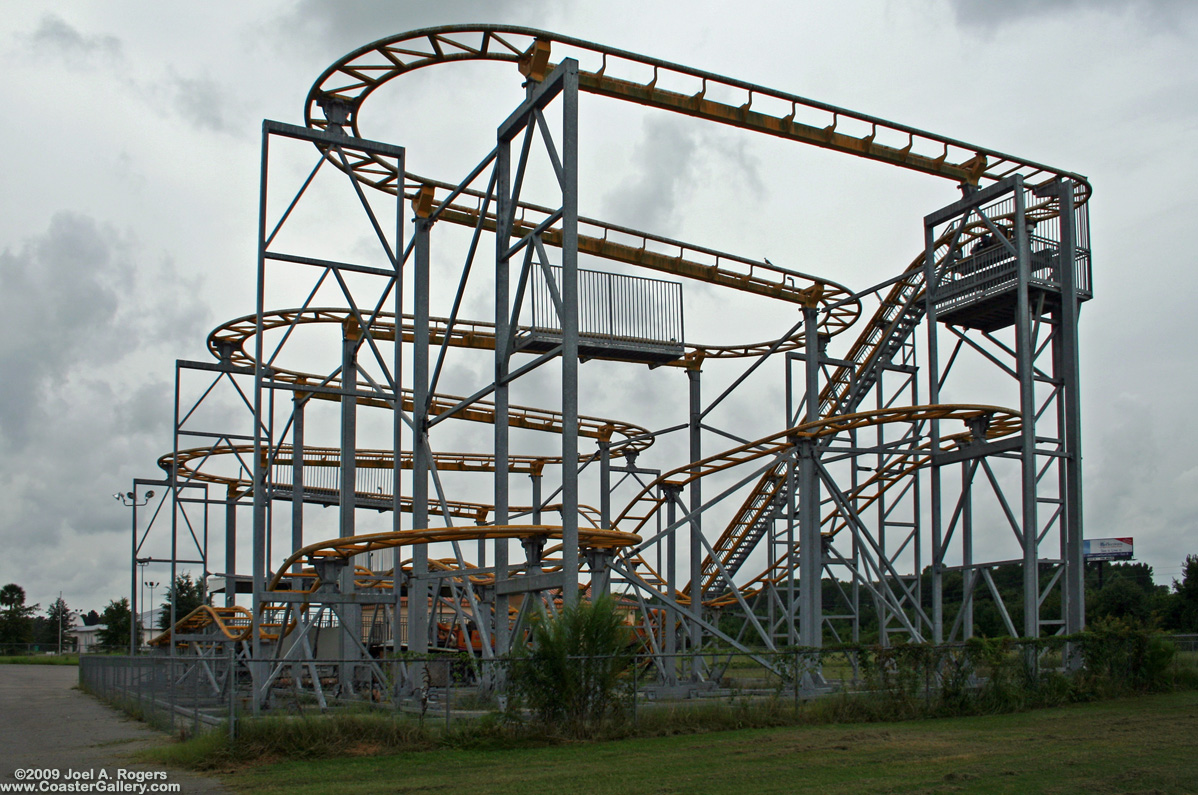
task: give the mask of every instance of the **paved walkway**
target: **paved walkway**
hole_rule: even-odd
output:
[[[226,793],[217,779],[151,765],[132,759],[133,752],[171,741],[167,736],[74,688],[78,681],[78,669],[74,666],[1,664],[0,669],[0,783],[14,782],[14,770],[31,768],[60,770],[65,777],[68,771],[93,771],[97,778],[102,768],[116,782],[119,770],[166,771],[167,782],[180,784],[182,793]]]

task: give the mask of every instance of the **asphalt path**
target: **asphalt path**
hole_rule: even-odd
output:
[[[0,669],[0,784],[16,783],[16,771],[59,771],[56,783],[65,783],[72,774],[93,777],[74,779],[104,785],[101,771],[107,774],[109,783],[134,780],[137,775],[153,772],[165,773],[167,783],[179,784],[181,793],[226,793],[218,780],[139,761],[134,756],[136,751],[171,742],[168,736],[78,690],[78,668],[74,666],[1,664]],[[150,783],[163,783],[159,778]]]

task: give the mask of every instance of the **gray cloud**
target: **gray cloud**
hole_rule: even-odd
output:
[[[131,476],[157,476],[151,463],[170,448],[172,407],[171,362],[184,338],[193,346],[207,325],[207,310],[198,300],[198,280],[182,277],[168,257],[147,263],[138,240],[77,213],[59,212],[46,230],[0,252],[0,433],[0,520],[9,580],[19,577],[31,592],[44,594],[71,588],[116,594],[124,588],[129,512],[104,500],[112,491],[127,489]],[[44,563],[60,551],[83,546],[93,552],[72,558],[72,579]]]
[[[631,177],[606,195],[604,201],[604,217],[645,230],[663,230],[673,218],[682,198],[680,194],[691,171],[699,136],[694,130],[669,117],[654,115],[646,120],[642,136],[632,157],[633,173]]]
[[[81,386],[78,379],[112,366],[141,349],[178,341],[181,337],[199,335],[208,312],[194,299],[196,283],[181,279],[168,259],[144,276],[138,274],[134,258],[137,245],[127,236],[100,226],[90,217],[64,212],[54,215],[46,232],[26,241],[19,249],[0,252],[0,356],[0,371],[6,374],[0,386],[0,448],[27,446],[38,427],[62,414],[64,391]]]
[[[1056,16],[1075,11],[1090,11],[1112,14],[1130,14],[1150,29],[1160,32],[1170,30],[1178,22],[1195,10],[1193,0],[1004,0],[998,3],[991,0],[950,0],[958,22],[965,26],[981,28],[992,27],[1029,19]]]
[[[764,189],[758,160],[750,153],[742,139],[728,137],[724,131],[696,127],[687,120],[655,114],[646,118],[641,138],[629,160],[632,166],[632,175],[606,194],[603,201],[603,218],[644,230],[668,234],[668,228],[675,225],[691,191],[722,181],[719,189],[759,195]]]
[[[71,66],[81,67],[97,59],[117,60],[122,56],[122,43],[119,38],[109,35],[84,35],[62,18],[54,14],[46,14],[40,19],[38,27],[34,32],[23,37],[29,46],[41,53],[56,52]]]
[[[173,108],[184,120],[201,129],[205,129],[215,132],[232,132],[236,127],[230,123],[230,119],[240,114],[230,113],[229,102],[229,92],[225,91],[215,80],[206,76],[194,78],[172,75],[167,85]]]

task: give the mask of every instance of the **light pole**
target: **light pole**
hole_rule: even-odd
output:
[[[152,622],[155,609],[153,603],[153,597],[154,589],[161,584],[160,582],[148,581],[146,583],[150,590],[150,598],[149,602],[151,619]]]
[[[151,561],[151,559],[147,557],[145,558],[135,558],[139,570],[140,584],[137,592],[139,599],[143,599],[145,592],[145,580],[144,576],[146,568]]]
[[[147,505],[154,495],[154,490],[148,490],[144,496],[144,501],[139,502],[135,491],[129,491],[123,494],[119,493],[113,494],[113,498],[131,509],[132,551],[131,557],[136,561],[137,547],[137,508]],[[135,565],[131,574],[130,637],[130,656],[135,655],[138,647],[137,630],[137,603],[138,599],[137,584],[137,568]]]

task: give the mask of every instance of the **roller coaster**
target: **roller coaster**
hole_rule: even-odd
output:
[[[189,527],[207,575],[214,569],[186,511],[192,502],[225,506],[225,571],[213,580],[226,601],[180,617],[153,643],[165,654],[202,656],[230,646],[255,664],[255,704],[265,701],[287,667],[317,661],[316,637],[333,638],[346,687],[378,657],[457,650],[492,659],[521,644],[528,618],[604,591],[617,597],[663,684],[706,681],[705,652],[818,648],[829,640],[858,640],[863,611],[876,611],[880,640],[949,641],[973,635],[973,594],[984,587],[1002,604],[989,570],[1002,562],[1023,564],[1023,626],[1001,609],[1010,634],[1034,637],[1083,628],[1078,330],[1079,305],[1091,297],[1087,180],[1077,174],[762,86],[540,30],[482,24],[428,28],[380,40],[339,59],[319,77],[306,98],[304,125],[263,124],[256,311],[216,327],[206,341],[214,362],[177,362],[175,447],[162,457],[173,529]],[[893,276],[862,290],[760,260],[579,216],[579,104],[581,95],[604,97],[857,157],[954,182],[961,198],[923,217],[925,247]],[[525,97],[497,129],[495,147],[459,182],[438,181],[406,170],[407,149],[361,135],[366,102],[387,84],[427,68],[490,61],[521,82]],[[647,366],[647,380],[687,375],[686,421],[669,427],[580,414],[582,363]],[[699,344],[685,338],[683,287],[695,283],[793,308],[800,317],[786,332],[764,342]],[[364,220],[373,260],[324,257],[300,220],[313,186],[326,177]],[[715,428],[712,410],[767,375],[786,393],[773,433],[746,439],[743,428]],[[314,162],[298,190],[279,205],[273,166],[298,143]],[[457,354],[486,362],[474,393],[454,396],[439,389]],[[488,427],[490,438],[461,453],[434,444],[449,420]],[[252,510],[250,574],[237,570],[238,509]],[[715,400],[703,400],[703,372],[718,364],[736,372]],[[310,541],[314,506],[336,509],[335,537]],[[359,445],[359,416],[389,436],[373,450]],[[493,319],[466,319],[473,291],[491,299]],[[513,404],[509,392],[525,384],[550,407]],[[950,571],[963,576],[962,597],[946,605],[943,582]],[[512,504],[513,475],[532,480],[527,505]],[[460,254],[459,282],[448,295],[446,264]],[[387,532],[360,532],[360,515],[388,522]],[[305,436],[332,428],[338,444],[312,445]],[[975,553],[1005,546],[1017,554],[988,560]],[[976,398],[1001,393],[1017,404],[1007,407]],[[302,297],[272,308],[274,292]],[[679,453],[658,470],[642,462]],[[580,269],[580,256],[608,269]],[[134,514],[134,559],[142,546]],[[431,315],[434,292],[447,311]],[[968,402],[941,402],[948,391]]]

